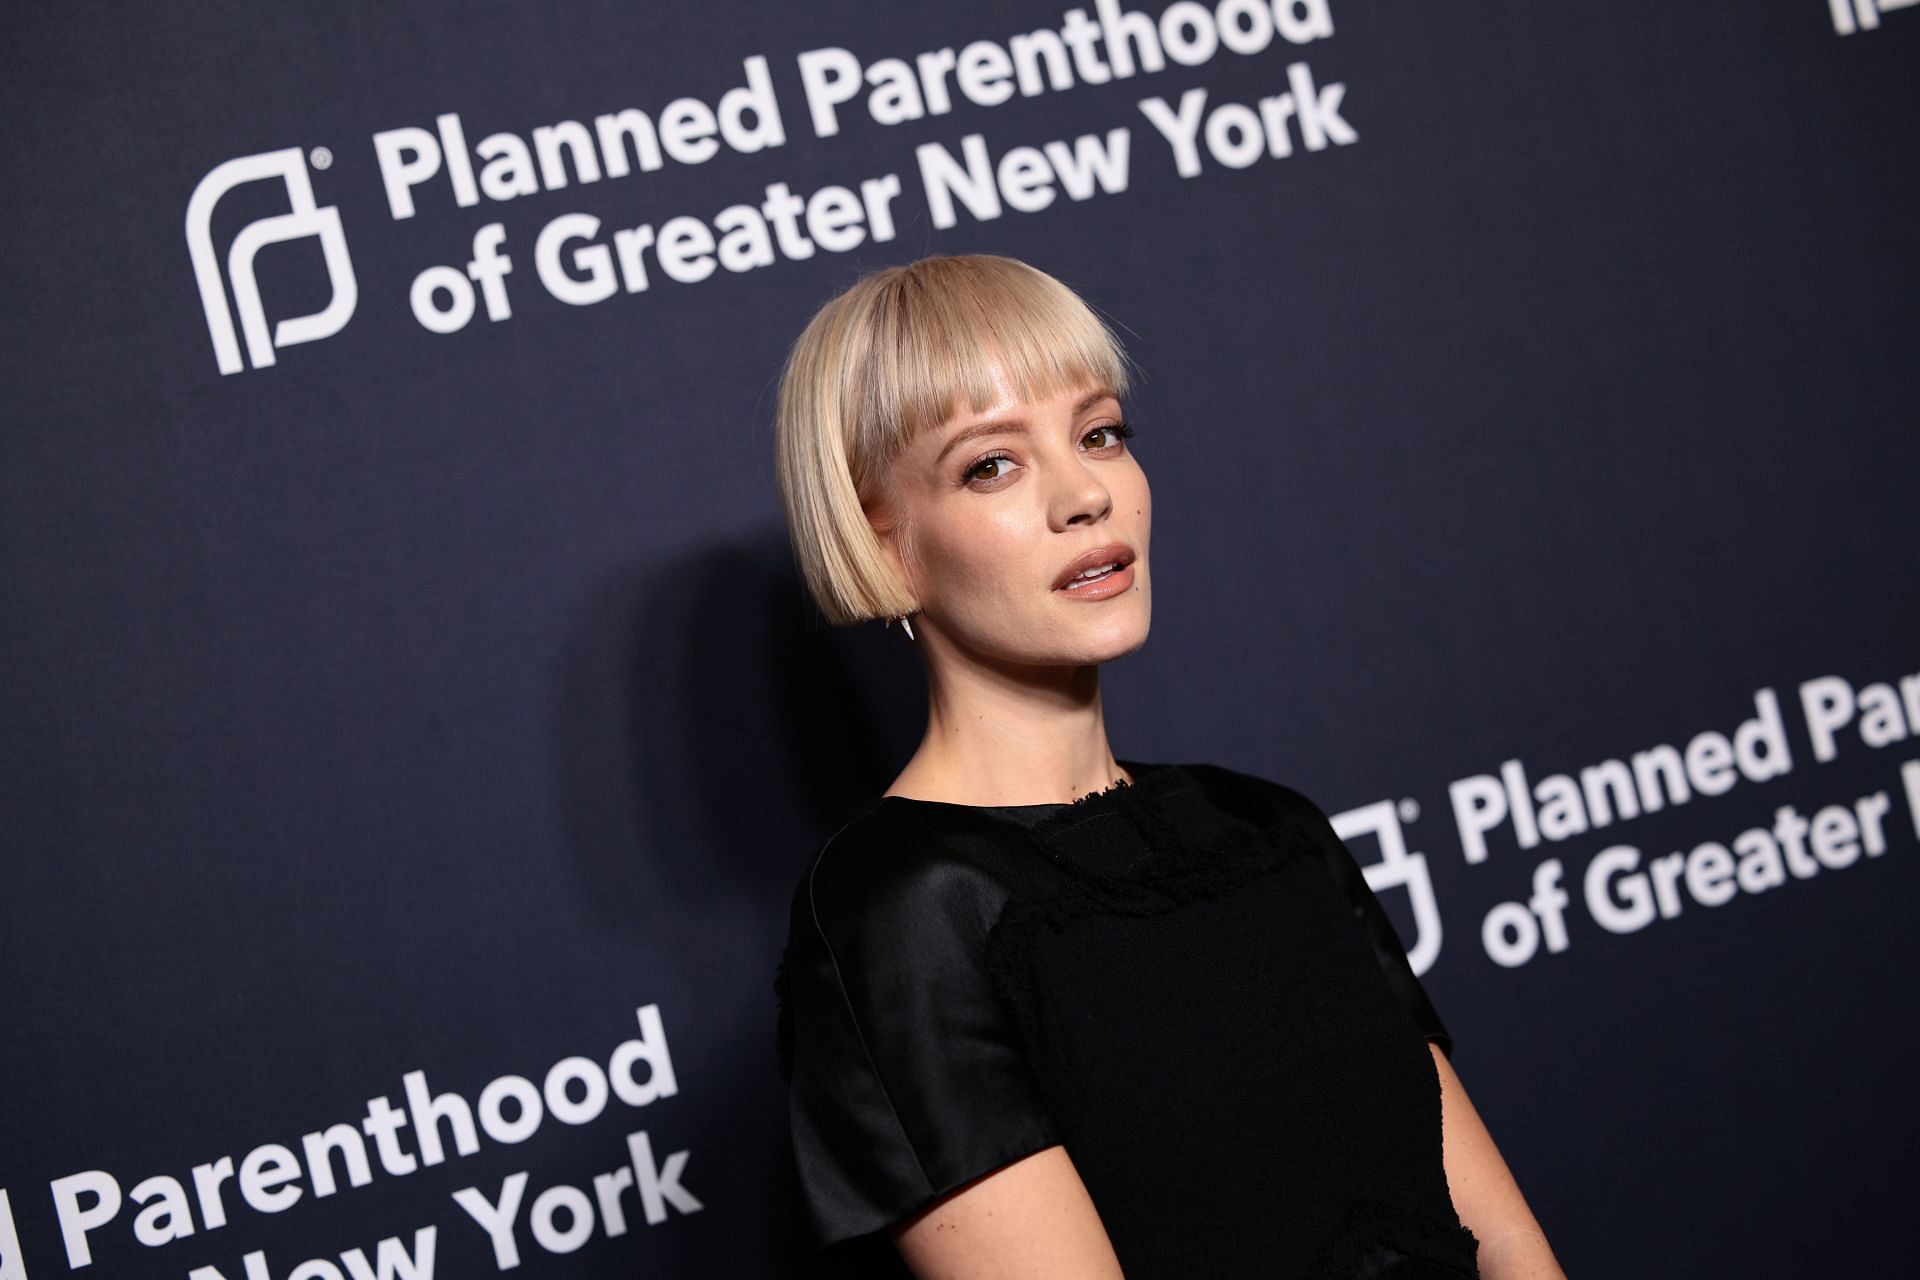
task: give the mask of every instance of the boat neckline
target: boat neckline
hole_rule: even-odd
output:
[[[1120,781],[1071,801],[1057,801],[1020,804],[982,805],[936,800],[893,794],[882,794],[880,802],[896,801],[909,804],[951,809],[992,812],[1063,810],[1088,807],[1095,801],[1116,797],[1122,793],[1140,791],[1150,783],[1173,777],[1179,766],[1170,763],[1144,762],[1116,757],[1116,763],[1126,769],[1133,778],[1131,783]]]

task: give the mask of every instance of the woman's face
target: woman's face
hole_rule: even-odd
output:
[[[922,431],[894,462],[889,502],[875,525],[919,604],[914,631],[939,649],[951,645],[987,659],[1027,665],[1063,666],[1105,662],[1143,645],[1150,625],[1149,541],[1151,510],[1149,482],[1119,429],[1124,421],[1119,400],[1106,387],[1084,386],[1042,400],[1021,402],[996,371],[997,398],[981,413],[964,410],[937,427]],[[1090,552],[1093,566],[1118,561],[1123,567],[1072,588],[1060,584]]]

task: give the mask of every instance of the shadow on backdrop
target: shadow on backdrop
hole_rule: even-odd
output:
[[[701,1031],[721,1038],[715,1087],[684,1091],[683,1129],[738,1144],[706,1165],[768,1171],[763,1187],[727,1189],[763,1205],[761,1239],[721,1247],[756,1250],[753,1275],[814,1276],[816,1271],[785,1122],[785,1086],[776,1068],[773,973],[785,940],[790,899],[808,862],[837,828],[875,801],[910,754],[924,729],[925,683],[918,659],[897,629],[829,627],[807,595],[782,527],[770,526],[736,543],[710,546],[666,566],[634,566],[591,591],[552,666],[551,793],[585,909],[613,930],[652,929],[663,938],[698,921],[731,920],[754,941],[741,967],[753,977],[737,1016],[704,1011]],[[712,1244],[695,1232],[677,1235],[672,1253],[703,1269],[717,1261]]]

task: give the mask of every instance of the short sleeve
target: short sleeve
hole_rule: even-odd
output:
[[[1005,893],[979,868],[914,847],[912,840],[846,839],[844,830],[824,849],[795,893],[780,975],[782,1061],[789,1070],[789,1120],[803,1195],[823,1247],[878,1231],[968,1181],[1058,1141],[1014,1025],[984,966],[984,940],[1005,901]]]
[[[1395,996],[1428,1041],[1436,1042],[1450,1060],[1453,1039],[1413,970],[1393,924],[1365,879],[1364,871],[1320,808],[1300,793],[1282,787],[1290,795],[1302,820],[1308,825],[1329,872],[1343,892],[1353,917],[1365,936]]]

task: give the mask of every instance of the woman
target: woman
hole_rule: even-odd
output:
[[[1072,291],[1011,258],[935,257],[863,279],[820,309],[789,355],[777,407],[777,474],[795,551],[810,590],[830,622],[893,621],[926,662],[930,709],[925,739],[886,792],[829,839],[799,883],[778,982],[793,1137],[808,1210],[830,1257],[924,1277],[1552,1277],[1562,1272],[1449,1062],[1450,1039],[1357,866],[1319,809],[1292,789],[1219,766],[1118,760],[1108,746],[1098,668],[1144,644],[1150,623],[1150,493],[1121,410],[1129,373],[1117,341]]]

